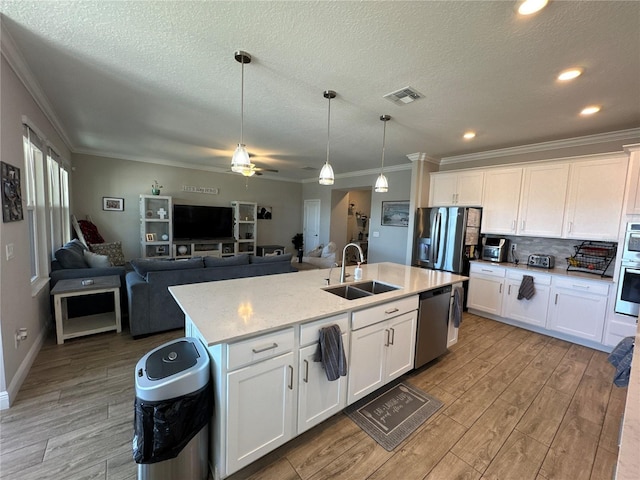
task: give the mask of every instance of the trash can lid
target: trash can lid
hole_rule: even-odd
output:
[[[186,340],[182,340],[167,345],[153,352],[146,360],[145,369],[147,375],[150,380],[159,380],[184,371],[196,365],[197,361],[200,356],[195,346],[192,342]]]

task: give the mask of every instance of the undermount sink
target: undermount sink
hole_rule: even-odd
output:
[[[341,285],[324,289],[324,290],[328,292],[346,299],[350,300],[372,296],[375,294],[383,293],[399,289],[399,287],[374,280],[375,281],[369,281],[346,285]]]

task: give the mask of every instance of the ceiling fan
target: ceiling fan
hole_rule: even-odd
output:
[[[278,173],[279,171],[280,170],[264,167],[262,167],[252,163],[251,166],[251,171],[252,171],[251,175],[244,175],[247,176],[252,176],[254,175],[259,176],[263,175],[264,172],[274,173]],[[228,170],[228,172],[233,172],[230,170]]]

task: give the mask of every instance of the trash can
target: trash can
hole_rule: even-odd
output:
[[[133,456],[138,466],[138,480],[204,480],[208,479],[209,424],[213,411],[213,394],[210,376],[209,357],[206,349],[197,338],[185,337],[166,343],[150,351],[137,362],[135,373],[135,385],[136,389],[133,449]]]

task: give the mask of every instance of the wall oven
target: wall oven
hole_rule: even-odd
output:
[[[629,223],[627,226],[623,251],[617,294],[615,312],[638,317],[640,310],[640,223]]]

